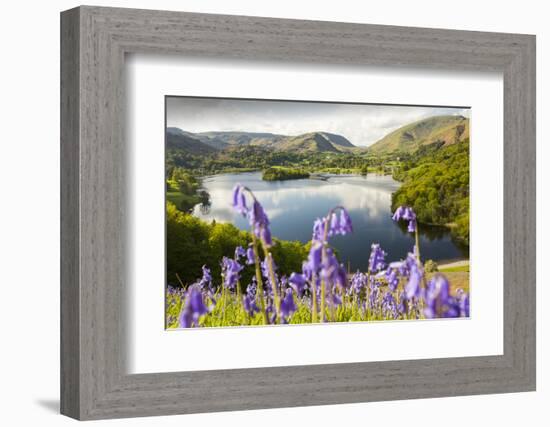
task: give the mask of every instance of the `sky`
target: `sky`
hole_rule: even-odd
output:
[[[188,132],[229,131],[265,132],[292,136],[315,131],[322,131],[339,134],[345,137],[355,146],[367,146],[372,144],[399,127],[418,120],[437,115],[457,115],[470,116],[470,109],[466,108],[361,104],[323,103],[299,101],[247,100],[212,98],[166,97],[166,123],[168,127],[177,127]]]

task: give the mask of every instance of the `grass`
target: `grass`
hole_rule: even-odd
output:
[[[445,275],[449,281],[452,293],[455,293],[457,289],[461,289],[468,293],[469,293],[469,271],[444,271],[443,272],[441,268],[439,271]],[[426,273],[427,280],[431,279],[435,273]]]
[[[449,273],[454,272],[464,272],[469,273],[469,265],[461,265],[463,266],[446,267],[448,268],[442,267],[440,267],[439,270],[441,272]]]

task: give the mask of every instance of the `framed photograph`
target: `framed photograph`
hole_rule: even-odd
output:
[[[61,163],[62,167],[61,398],[61,413],[79,419],[116,418],[535,390],[535,69],[535,36],[94,7],[84,6],[61,13]]]

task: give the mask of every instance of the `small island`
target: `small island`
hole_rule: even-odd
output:
[[[304,179],[310,177],[309,173],[303,170],[294,168],[282,167],[271,167],[262,171],[262,179],[266,181],[277,181],[299,179]]]

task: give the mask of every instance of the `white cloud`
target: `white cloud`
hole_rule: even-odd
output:
[[[358,146],[367,146],[375,142],[390,132],[406,124],[428,117],[438,115],[458,114],[469,116],[470,108],[454,107],[406,106],[307,102],[285,101],[241,100],[208,98],[170,97],[167,101],[167,125],[178,127],[189,132],[222,131],[234,131],[267,132],[288,135],[295,135],[315,131],[326,131],[342,135]]]

